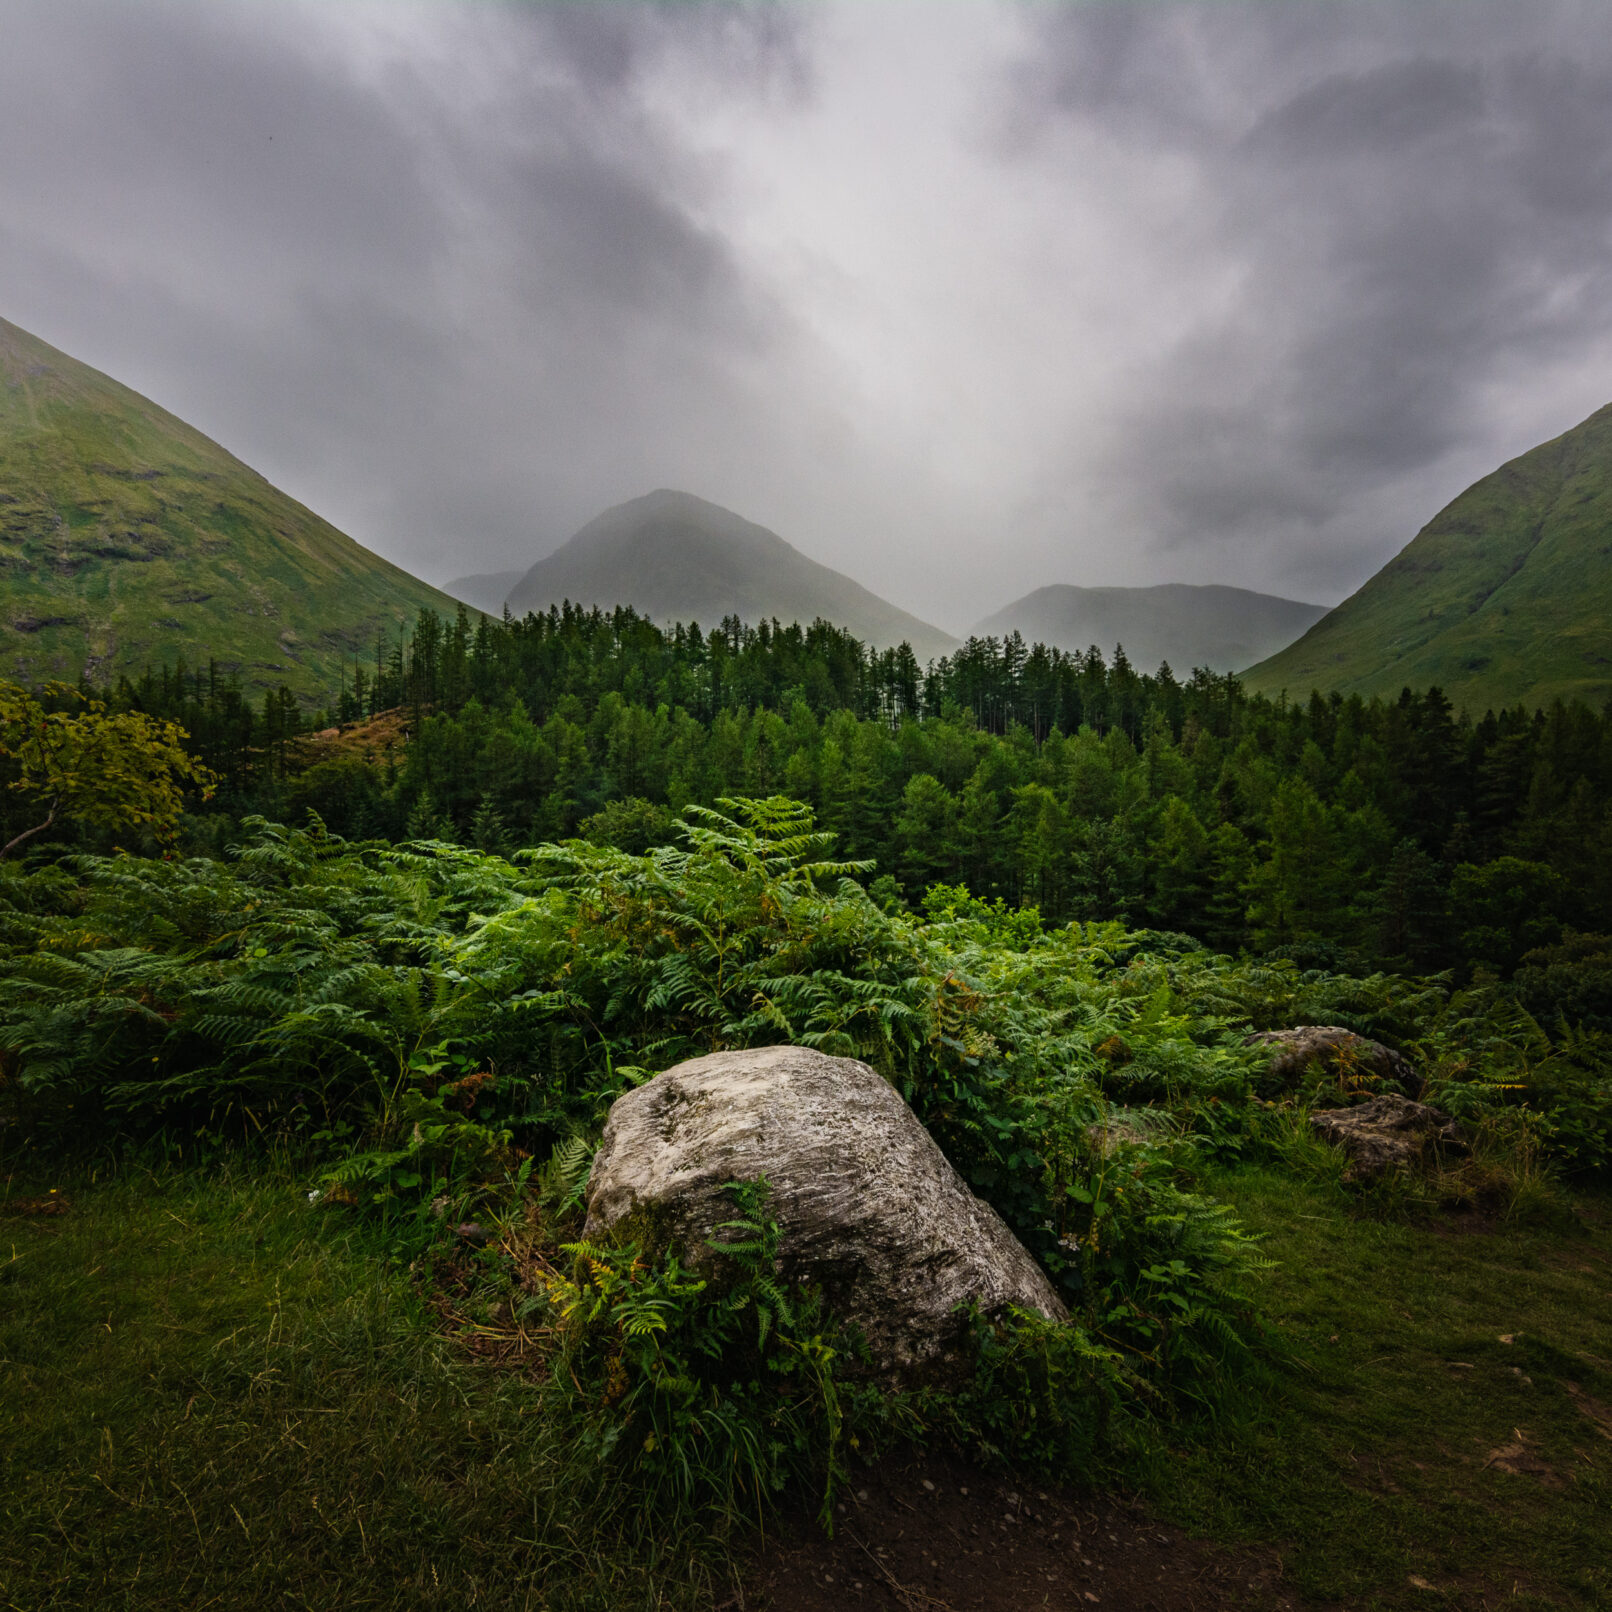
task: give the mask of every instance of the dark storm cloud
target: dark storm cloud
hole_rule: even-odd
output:
[[[1385,533],[1454,456],[1443,493],[1537,437],[1507,438],[1517,422],[1492,417],[1494,391],[1567,360],[1612,333],[1612,55],[1602,6],[1419,5],[1070,7],[1043,16],[1034,54],[1014,75],[1006,138],[1018,154],[1077,129],[1186,167],[1193,191],[1172,224],[1184,276],[1221,274],[1232,287],[1126,390],[1109,470],[1162,542],[1217,540],[1282,544],[1289,571],[1325,588],[1359,580],[1363,548],[1384,559],[1432,509]],[[1576,422],[1572,411],[1553,418],[1557,431]]]
[[[734,368],[762,357],[788,318],[748,280],[722,236],[698,216],[723,183],[717,167],[684,152],[641,92],[645,77],[682,53],[726,94],[776,106],[805,93],[804,57],[785,17],[733,7],[312,6],[0,2],[0,275],[6,314],[198,421],[357,534],[436,577],[563,537],[608,498],[638,492],[657,455],[676,463],[677,440],[756,413]]]
[[[1354,587],[1475,476],[1589,413],[1612,393],[1612,33],[1600,0],[1453,0],[1011,4],[526,4],[463,0],[0,0],[0,313],[160,400],[354,535],[433,580],[533,559],[610,503],[668,484],[729,504],[953,630],[1045,582],[1226,581],[1324,599]]]

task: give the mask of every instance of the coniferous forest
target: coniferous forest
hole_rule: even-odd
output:
[[[109,691],[113,706],[178,720],[221,785],[189,832],[220,845],[247,813],[300,823],[313,811],[330,832],[354,839],[440,839],[502,853],[572,835],[634,851],[668,841],[681,808],[730,796],[783,794],[809,804],[844,856],[876,862],[880,897],[915,903],[937,881],[1038,910],[1050,923],[1099,918],[1187,934],[1220,951],[1282,954],[1328,968],[1513,972],[1523,965],[1531,998],[1549,1011],[1565,989],[1575,1011],[1612,1026],[1612,921],[1612,715],[1578,705],[1459,714],[1436,688],[1389,701],[1332,696],[1291,704],[1248,695],[1232,676],[1133,669],[1122,650],[1071,655],[1019,640],[975,640],[923,671],[907,649],[873,652],[829,624],[660,628],[632,613],[567,610],[502,622],[424,613],[311,716],[285,691],[252,707],[216,669],[164,668]]]

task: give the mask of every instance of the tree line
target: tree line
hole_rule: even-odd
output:
[[[516,620],[422,615],[333,692],[327,709],[307,715],[284,689],[255,705],[219,670],[165,669],[108,691],[109,704],[181,723],[220,786],[196,833],[221,835],[247,811],[296,821],[312,809],[332,832],[358,838],[443,838],[503,852],[574,834],[634,851],[671,839],[676,812],[729,795],[787,795],[809,803],[846,856],[876,861],[882,898],[916,903],[933,883],[964,884],[978,896],[1037,908],[1048,921],[1103,917],[1191,934],[1221,951],[1282,952],[1332,965],[1515,970],[1527,955],[1568,948],[1572,968],[1612,970],[1594,936],[1612,909],[1612,716],[1578,705],[1459,714],[1437,688],[1388,700],[1316,695],[1296,703],[1251,695],[1231,676],[1136,671],[1121,651],[1072,654],[1009,637],[974,639],[922,670],[909,648],[875,651],[829,623],[660,627],[632,611],[562,608]]]

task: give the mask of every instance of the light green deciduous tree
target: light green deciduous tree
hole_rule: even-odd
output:
[[[185,749],[186,732],[174,722],[154,719],[140,712],[109,713],[103,704],[64,684],[47,685],[46,698],[67,708],[51,710],[16,683],[0,682],[0,753],[12,763],[9,788],[23,796],[42,816],[0,848],[0,859],[60,822],[72,822],[114,834],[137,828],[150,829],[159,840],[170,837],[182,810],[182,785],[189,783],[209,793],[214,775]]]

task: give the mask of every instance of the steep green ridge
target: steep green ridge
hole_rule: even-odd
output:
[[[537,562],[507,596],[511,611],[518,615],[565,602],[589,606],[631,605],[657,622],[695,622],[708,629],[732,614],[751,624],[772,618],[807,625],[820,617],[881,649],[908,641],[921,663],[950,651],[958,642],[941,630],[897,608],[848,577],[805,556],[778,535],[718,505],[683,492],[661,489],[604,511],[554,553]]]
[[[413,618],[421,604],[452,613],[455,602],[345,536],[197,431],[145,398],[0,319],[0,674],[29,681],[134,672],[182,657],[192,665],[214,656],[250,690],[287,685],[308,695],[323,695],[336,685],[343,659],[372,656],[377,632]]]
[[[1121,644],[1131,665],[1150,673],[1167,661],[1179,674],[1201,666],[1225,674],[1287,645],[1326,613],[1326,607],[1223,585],[1164,584],[1146,587],[1083,587],[1059,584],[1036,589],[977,624],[975,635],[1001,637],[1017,629],[1025,639],[1079,654],[1094,644],[1106,652]]]
[[[1403,687],[1441,686],[1458,706],[1478,714],[1491,707],[1577,698],[1598,705],[1612,695],[1612,409],[1610,404],[1572,430],[1503,465],[1446,505],[1399,555],[1295,643],[1242,674],[1255,691],[1305,696],[1311,689],[1392,696]]]

